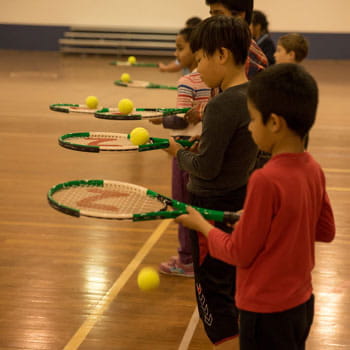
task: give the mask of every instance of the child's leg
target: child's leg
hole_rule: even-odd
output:
[[[263,349],[276,350],[304,350],[306,341],[312,324],[314,311],[314,297],[312,296],[307,302],[292,309],[283,312],[277,313],[264,314],[244,311],[240,311],[240,350],[259,350]]]
[[[189,229],[180,224],[178,226],[178,242],[179,240],[178,256],[172,256],[168,261],[160,263],[159,270],[162,273],[170,275],[188,277],[193,277],[194,274],[193,269],[193,265],[191,241]],[[187,203],[189,202],[189,195],[186,187],[188,182],[189,177],[187,173],[180,169],[175,158],[174,157],[172,164],[172,197],[179,201]]]
[[[176,158],[174,157],[172,167],[172,198],[185,203],[189,203],[189,195],[187,189],[187,185],[189,177],[188,173],[185,172],[179,168]],[[179,256],[181,263],[186,264],[192,264],[192,259],[191,240],[189,236],[189,230],[183,226],[184,225],[179,224],[178,232],[179,246],[178,250]]]

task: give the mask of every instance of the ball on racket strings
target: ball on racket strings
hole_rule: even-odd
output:
[[[154,289],[158,287],[160,283],[160,278],[158,273],[154,268],[150,267],[146,267],[142,268],[138,275],[137,280],[138,287],[143,291],[149,291]]]
[[[124,98],[125,99],[121,99],[118,103],[118,109],[120,113],[127,114],[131,113],[134,107],[133,103],[130,99]]]
[[[121,81],[125,83],[127,83],[131,81],[131,78],[129,74],[127,73],[122,73],[121,77],[120,78]]]
[[[99,102],[97,97],[95,96],[88,96],[85,101],[86,104],[88,108],[92,109],[96,109],[98,105]]]
[[[135,64],[136,62],[136,57],[134,56],[129,56],[128,58],[128,62],[131,64]]]
[[[138,128],[134,128],[130,133],[130,140],[133,145],[140,145],[145,144],[149,141],[149,137],[150,137],[149,133],[145,128],[141,127],[136,127]]]

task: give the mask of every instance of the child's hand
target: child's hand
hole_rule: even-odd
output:
[[[192,108],[184,115],[184,119],[189,123],[194,125],[200,122],[201,120],[201,116],[199,110],[196,108]]]
[[[180,223],[185,226],[193,230],[198,231],[207,236],[209,232],[213,227],[209,222],[204,219],[204,218],[197,210],[190,206],[187,206],[186,209],[188,213],[189,214],[185,214],[181,215],[175,219],[175,222]]]
[[[192,146],[189,149],[191,152],[198,153],[198,149],[199,145],[200,135],[198,135],[190,137],[189,141],[193,141],[194,142]]]
[[[165,72],[167,67],[166,65],[161,62],[159,62],[158,65],[159,69],[161,72]]]
[[[176,157],[177,152],[181,149],[183,148],[180,144],[175,141],[173,137],[170,137],[169,140],[169,147],[164,149],[163,150],[172,156]]]
[[[156,118],[152,118],[148,119],[149,122],[156,125],[162,124],[163,118],[161,117],[154,117]]]

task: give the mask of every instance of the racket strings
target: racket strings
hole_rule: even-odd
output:
[[[127,189],[117,185],[113,185],[104,187],[84,186],[70,187],[59,191],[54,194],[54,200],[65,206],[78,209],[87,212],[91,211],[103,214],[107,212],[120,215],[151,212],[155,211],[159,211],[164,208],[164,204],[154,198],[149,197],[144,193],[129,188]]]
[[[117,147],[121,149],[125,148],[126,149],[131,148],[129,147],[136,148],[131,142],[126,135],[122,135],[103,133],[91,133],[89,137],[83,136],[76,136],[65,139],[65,141],[74,144],[79,144],[83,145],[96,146]]]

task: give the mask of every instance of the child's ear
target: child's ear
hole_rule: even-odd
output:
[[[229,52],[230,53],[228,49],[223,47],[222,46],[219,50],[218,48],[219,58],[220,63],[225,63],[227,60],[229,56]]]
[[[268,123],[270,130],[274,133],[278,132],[280,131],[282,127],[285,122],[284,118],[281,117],[274,113],[271,113]]]
[[[288,52],[288,53],[290,60],[294,62],[295,60],[295,51],[292,51]]]

